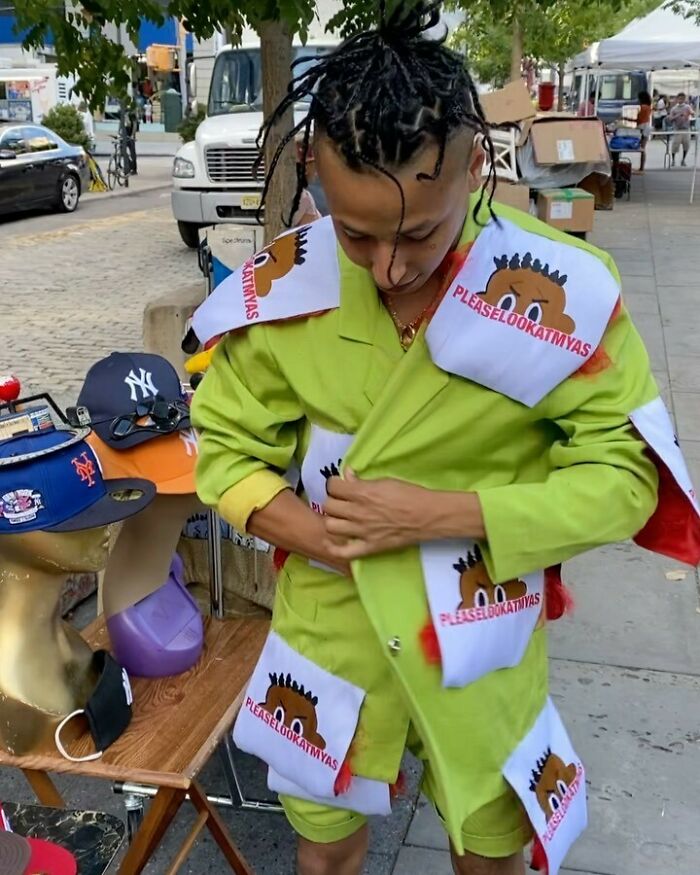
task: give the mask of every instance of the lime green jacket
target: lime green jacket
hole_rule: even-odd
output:
[[[508,580],[564,561],[583,551],[630,537],[642,528],[657,503],[657,471],[627,415],[658,395],[644,347],[624,308],[610,323],[602,343],[610,364],[594,376],[573,375],[532,409],[467,380],[447,374],[432,363],[422,334],[404,353],[391,318],[381,304],[369,273],[351,263],[340,250],[341,307],[321,315],[285,322],[256,325],[229,335],[220,345],[193,402],[192,421],[201,432],[197,482],[200,497],[238,527],[286,485],[281,474],[304,458],[312,422],[329,430],[356,436],[345,460],[361,478],[395,477],[435,489],[473,491],[479,494],[487,535],[482,551],[493,582]],[[369,778],[394,782],[410,728],[431,761],[436,785],[428,789],[438,804],[456,848],[461,851],[461,824],[468,816],[506,791],[501,767],[543,707],[547,693],[546,630],[536,630],[518,667],[496,671],[461,689],[443,689],[438,667],[426,663],[418,637],[429,616],[417,547],[353,562],[353,581],[310,566],[303,557],[291,556],[279,577],[272,625],[287,642],[314,662],[368,691],[352,750],[352,771]],[[609,256],[514,209],[496,206],[496,212],[525,229],[591,251],[616,273]],[[460,243],[473,241],[481,229],[469,212]]]

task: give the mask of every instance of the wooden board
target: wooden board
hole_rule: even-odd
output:
[[[212,754],[223,736],[231,727],[269,628],[269,621],[262,619],[227,620],[221,621],[208,618],[205,622],[205,647],[198,663],[187,673],[170,678],[152,679],[132,678],[134,698],[132,722],[124,734],[96,762],[74,763],[66,760],[53,748],[22,757],[15,757],[0,749],[0,766],[64,773],[186,789]],[[101,616],[82,634],[94,649],[109,647],[109,638]],[[95,750],[91,740],[86,734],[69,746],[72,756],[83,756]]]

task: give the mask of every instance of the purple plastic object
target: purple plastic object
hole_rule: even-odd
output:
[[[174,554],[168,579],[160,588],[140,601],[108,619],[107,626],[116,660],[132,675],[143,677],[163,677],[185,672],[195,664],[201,654],[204,638],[202,617],[198,605],[186,589],[184,582],[184,566],[179,555]]]

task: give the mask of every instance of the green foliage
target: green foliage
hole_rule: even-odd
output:
[[[450,7],[454,9],[463,8],[468,19],[458,28],[453,38],[454,45],[466,53],[468,64],[480,81],[499,87],[508,80],[510,72],[513,24],[517,21],[522,31],[524,56],[542,63],[556,65],[567,61],[595,41],[611,36],[635,18],[646,14],[658,5],[658,0],[592,0],[585,2],[578,0],[451,0]],[[700,6],[700,0],[692,0]]]
[[[53,33],[59,75],[77,75],[75,91],[84,98],[93,110],[102,107],[110,95],[126,97],[135,72],[134,62],[127,56],[122,46],[105,35],[103,28],[106,23],[118,27],[137,44],[141,18],[160,24],[168,17],[175,17],[184,21],[186,28],[199,39],[209,38],[216,29],[227,30],[235,41],[246,24],[256,28],[261,21],[284,20],[292,34],[299,34],[303,41],[316,11],[316,0],[166,0],[96,0],[66,5],[42,0],[15,0],[15,11],[19,28],[27,29],[23,47],[39,49],[49,42],[49,35]],[[378,0],[352,0],[351,7],[377,6]]]
[[[82,117],[76,108],[70,105],[65,104],[55,106],[42,117],[42,124],[53,131],[68,143],[88,149],[90,142],[83,123]]]
[[[198,105],[195,113],[191,113],[184,118],[177,127],[177,131],[184,143],[194,141],[197,128],[206,117],[206,110],[204,106]]]

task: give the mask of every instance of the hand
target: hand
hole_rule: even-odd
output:
[[[328,537],[326,547],[330,556],[346,562],[363,556],[391,551],[419,543],[425,534],[426,508],[433,493],[422,487],[395,479],[361,480],[348,468],[343,479],[335,476],[328,481],[328,498],[323,519]]]

